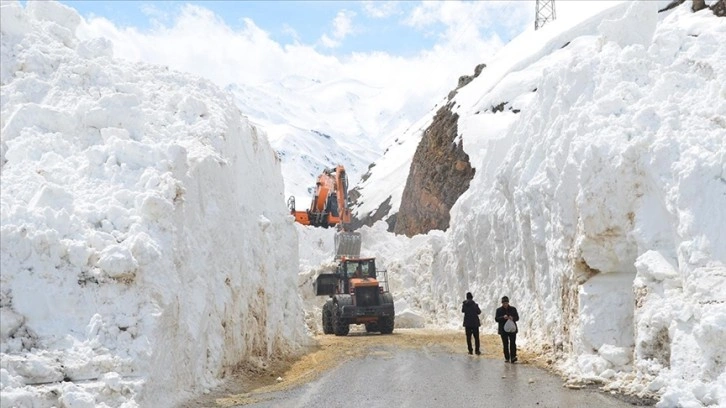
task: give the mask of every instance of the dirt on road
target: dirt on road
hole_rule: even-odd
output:
[[[398,329],[389,335],[352,330],[348,336],[319,335],[315,337],[315,343],[304,355],[297,357],[282,357],[271,362],[263,367],[238,367],[222,386],[208,394],[179,406],[180,408],[225,407],[244,405],[257,402],[261,395],[287,389],[313,381],[321,375],[346,361],[373,353],[381,347],[392,347],[434,351],[439,350],[455,353],[467,354],[467,349],[465,335],[462,327],[461,331],[417,329]],[[471,358],[485,358],[502,359],[501,341],[498,335],[481,335],[481,343],[482,355]],[[519,356],[520,363],[533,363],[539,366],[545,364],[536,361],[532,354],[520,349]]]

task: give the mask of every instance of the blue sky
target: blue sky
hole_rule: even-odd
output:
[[[170,25],[186,5],[194,5],[210,10],[220,18],[232,29],[244,29],[246,18],[250,19],[260,28],[268,33],[270,38],[283,45],[298,43],[314,45],[319,52],[338,56],[358,52],[384,51],[393,55],[408,56],[433,47],[446,33],[449,22],[427,15],[421,2],[407,1],[384,2],[322,1],[85,1],[61,1],[74,8],[87,19],[93,16],[106,18],[119,27],[134,27],[140,30],[149,30],[159,25]],[[534,15],[534,1],[516,2],[490,1],[488,18],[485,7],[478,8],[485,11],[478,21],[467,19],[473,16],[460,15],[462,24],[474,24],[483,36],[498,35],[505,43],[522,30],[521,14],[529,7]],[[517,15],[507,17],[507,10],[516,10]],[[514,23],[507,27],[501,22],[513,19]],[[499,11],[503,11],[502,18],[494,16]],[[478,2],[463,2],[473,4]]]

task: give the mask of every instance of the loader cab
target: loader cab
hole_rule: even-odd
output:
[[[370,287],[374,287],[378,286],[382,293],[388,293],[389,291],[386,269],[377,270],[375,262],[375,258],[350,258],[342,257],[334,273],[323,273],[319,274],[313,283],[314,291],[317,296],[333,296],[337,294],[347,294],[351,293],[351,279],[358,278],[364,280],[356,283],[356,287],[363,286]],[[358,269],[360,276],[355,276]]]
[[[368,278],[375,279],[376,277],[375,259],[359,259],[343,260],[340,265],[338,272],[344,279],[357,278]]]

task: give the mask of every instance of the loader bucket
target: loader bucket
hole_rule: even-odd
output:
[[[361,247],[361,235],[357,232],[348,232],[345,231],[336,233],[334,239],[336,254],[336,259],[339,259],[343,257],[356,258],[360,257]]]
[[[314,289],[316,296],[333,295],[336,291],[338,280],[338,276],[334,274],[320,274],[313,283]]]

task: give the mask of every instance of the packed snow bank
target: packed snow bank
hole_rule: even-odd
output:
[[[205,80],[155,67],[112,60],[107,40],[78,41],[73,33],[81,18],[72,10],[55,2],[2,3],[1,70],[2,98],[1,205],[2,213],[0,317],[2,407],[167,406],[215,385],[228,369],[240,363],[261,364],[274,353],[292,351],[307,339],[297,284],[297,236],[284,203],[280,164],[268,143],[236,109],[230,97]]]
[[[660,395],[660,406],[726,405],[726,184],[726,25],[726,21],[707,12],[692,14],[687,3],[659,21],[655,3],[635,2],[610,10],[593,24],[593,33],[546,44],[548,50],[525,67],[505,62],[516,69],[492,82],[486,71],[457,96],[463,143],[478,170],[471,186],[452,211],[451,230],[441,256],[444,274],[473,273],[470,284],[441,285],[438,294],[459,293],[469,289],[486,297],[485,308],[493,309],[501,295],[507,295],[520,310],[522,335],[530,346],[560,357],[560,368],[574,380],[590,380],[640,395]],[[520,111],[493,113],[490,108],[504,102]],[[485,130],[490,119],[500,131]]]

